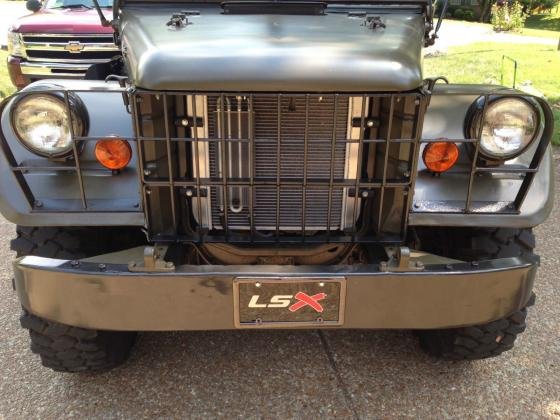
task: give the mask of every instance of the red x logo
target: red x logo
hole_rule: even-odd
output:
[[[326,298],[326,293],[320,293],[310,296],[303,292],[298,292],[294,297],[299,301],[295,303],[288,308],[291,312],[295,312],[300,309],[306,306],[309,306],[316,310],[316,312],[323,313],[323,307],[317,302]]]

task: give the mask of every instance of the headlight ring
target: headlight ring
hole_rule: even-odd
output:
[[[51,91],[22,93],[11,106],[11,124],[18,139],[23,146],[33,153],[43,157],[52,158],[62,158],[71,155],[73,150],[72,132],[69,125],[71,120],[74,137],[82,137],[87,134],[89,127],[89,120],[86,108],[80,98],[75,95],[68,93],[69,111],[63,92]]]
[[[539,133],[541,120],[541,116],[536,102],[526,97],[514,95],[495,96],[488,97],[488,102],[484,111],[484,104],[486,97],[482,96],[475,101],[469,110],[465,123],[465,138],[477,139],[482,125],[482,133],[479,146],[479,156],[484,160],[492,162],[502,162],[516,157],[523,153],[533,142]],[[485,111],[484,121],[481,120]]]

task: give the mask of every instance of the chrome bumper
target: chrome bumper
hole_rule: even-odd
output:
[[[76,78],[80,79],[84,77],[88,69],[93,63],[80,64],[74,63],[42,62],[30,62],[22,61],[20,65],[22,74],[31,79],[48,78]]]
[[[426,264],[421,272],[381,272],[378,265],[333,266],[178,266],[171,272],[130,272],[127,264],[114,262],[119,259],[118,253],[104,256],[106,262],[100,263],[99,258],[74,262],[29,256],[18,259],[14,264],[15,276],[14,285],[23,306],[35,315],[70,325],[96,329],[117,330],[210,330],[235,328],[233,288],[234,280],[239,277],[273,278],[324,277],[344,277],[346,281],[346,298],[343,328],[392,329],[419,329],[452,327],[479,324],[502,318],[525,306],[530,297],[538,262],[525,258],[508,258],[481,262],[476,265],[465,263],[441,264]]]

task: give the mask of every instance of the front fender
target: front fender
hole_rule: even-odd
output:
[[[468,184],[468,174],[471,164],[471,156],[465,150],[466,144],[460,144],[462,156],[456,167],[465,172],[464,176],[446,173],[436,177],[427,171],[421,159],[419,161],[412,208],[408,224],[418,226],[461,226],[484,227],[507,227],[518,228],[535,226],[542,223],[549,215],[553,207],[555,174],[550,146],[546,146],[550,140],[553,123],[547,115],[550,109],[539,99],[544,115],[540,141],[535,141],[531,147],[515,160],[520,164],[529,165],[532,157],[543,144],[547,148],[521,207],[517,213],[513,211],[507,214],[503,212],[492,214],[491,210],[482,212],[447,212],[448,208],[454,205],[458,208],[464,203]],[[480,96],[496,92],[502,93],[506,92],[519,93],[496,86],[486,85],[436,85],[425,117],[422,139],[465,139],[464,124],[470,106]],[[506,202],[511,201],[520,188],[521,180],[518,174],[483,174],[476,176],[473,189],[473,201]]]

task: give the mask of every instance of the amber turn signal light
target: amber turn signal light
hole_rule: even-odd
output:
[[[459,150],[456,144],[452,142],[445,142],[435,142],[427,144],[423,152],[423,160],[426,167],[431,171],[437,173],[441,173],[446,171],[453,167],[457,161],[459,156]]]
[[[132,155],[132,149],[128,142],[119,138],[107,138],[97,142],[95,148],[95,155],[98,161],[106,168],[112,170],[120,170],[127,166],[131,159]]]

